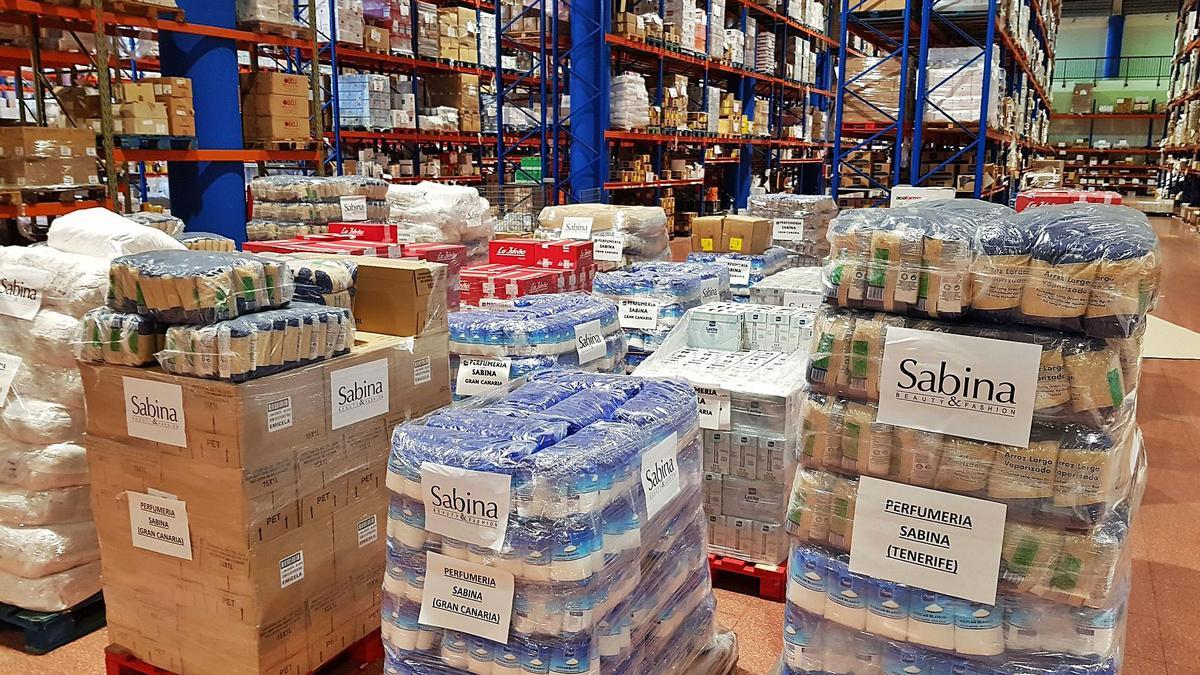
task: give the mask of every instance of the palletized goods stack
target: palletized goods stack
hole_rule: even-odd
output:
[[[1120,663],[1131,570],[1130,525],[1144,486],[1145,460],[1134,418],[1144,320],[1156,297],[1160,261],[1156,237],[1142,213],[1124,207],[1079,204],[1034,208],[1019,214],[992,204],[959,200],[880,210],[845,210],[830,226],[831,255],[824,274],[826,306],[818,314],[808,375],[811,390],[803,407],[801,468],[792,487],[787,528],[792,539],[782,665],[786,673],[904,672],[1055,673],[1116,673]]]

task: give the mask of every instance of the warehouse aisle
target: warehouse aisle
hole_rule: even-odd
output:
[[[1195,613],[1200,604],[1200,490],[1196,489],[1200,449],[1200,360],[1147,360],[1143,367],[1138,417],[1144,433],[1150,466],[1146,493],[1133,530],[1135,563],[1124,675],[1200,675],[1200,630],[1196,630]],[[721,579],[717,592],[719,621],[738,634],[740,651],[739,673],[755,675],[769,673],[782,648],[782,605],[735,592]],[[1164,319],[1200,332],[1200,241],[1175,220],[1155,218],[1165,256],[1162,300],[1156,314]],[[104,673],[102,650],[108,639],[103,630],[45,656],[32,657],[7,647],[15,642],[15,634],[0,630],[0,673],[20,673],[24,675],[99,675]],[[686,257],[687,240],[678,240],[672,245],[676,260]]]

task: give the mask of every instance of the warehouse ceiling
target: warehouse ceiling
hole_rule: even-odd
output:
[[[1063,17],[1072,17],[1106,16],[1119,13],[1123,13],[1127,15],[1138,14],[1173,13],[1178,12],[1180,5],[1179,0],[1063,0]]]

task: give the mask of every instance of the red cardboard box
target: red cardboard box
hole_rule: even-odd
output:
[[[503,273],[493,278],[494,297],[502,299],[512,299],[532,295],[555,293],[558,282],[558,275],[552,271],[531,269]]]
[[[1123,202],[1120,193],[1109,191],[1089,191],[1065,189],[1039,189],[1025,191],[1018,193],[1015,208],[1019,212],[1031,207],[1047,205],[1079,203],[1094,203],[1119,205]]]
[[[556,241],[543,243],[538,250],[536,265],[541,267],[565,269],[578,269],[593,263],[593,245],[591,241],[575,240],[560,240]]]
[[[465,267],[467,258],[467,251],[465,246],[458,244],[436,243],[413,243],[411,244],[404,244],[402,252],[404,257],[418,258],[431,262],[446,264],[450,275],[457,275]]]
[[[532,267],[536,265],[538,250],[544,242],[530,239],[494,239],[489,242],[489,262],[493,264],[509,264],[527,267]]]
[[[401,249],[399,244],[352,239],[339,241],[322,241],[304,242],[309,249],[328,253],[354,255],[371,256],[385,258],[399,258]]]
[[[361,239],[390,243],[399,243],[399,225],[391,223],[340,222],[328,224],[328,233],[335,234]]]

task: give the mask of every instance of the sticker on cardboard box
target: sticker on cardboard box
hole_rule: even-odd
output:
[[[622,328],[638,330],[654,330],[658,328],[658,322],[661,305],[658,301],[630,298],[622,298],[619,302],[619,321]]]
[[[499,550],[504,543],[511,503],[511,476],[504,474],[464,469],[424,461],[421,466],[421,480],[426,518],[426,530],[468,543]]]
[[[995,571],[999,569],[1007,505],[863,476],[858,483],[849,566],[850,571],[990,605],[995,605],[997,586]]]
[[[579,365],[583,365],[605,356],[607,352],[606,343],[602,331],[601,323],[598,319],[579,324],[574,327],[576,339],[576,346]]]
[[[388,362],[386,358],[340,369],[330,373],[330,388],[332,431],[389,412],[389,381]]]
[[[269,433],[285,429],[293,425],[293,421],[292,402],[290,397],[284,397],[284,398],[269,402],[266,409],[267,425],[267,430]]]
[[[413,379],[414,385],[420,385],[431,381],[432,377],[431,357],[422,357],[413,360]]]
[[[593,259],[598,262],[613,262],[620,263],[623,259],[623,254],[625,239],[624,235],[619,233],[597,233],[592,237],[593,247]]]
[[[695,386],[699,404],[699,426],[704,429],[721,431],[730,429],[731,398],[729,390]]]
[[[677,434],[673,433],[668,437],[643,454],[641,462],[641,480],[646,502],[648,517],[652,518],[664,507],[681,492],[680,471],[677,454],[678,450]]]
[[[593,223],[593,218],[589,217],[583,217],[573,216],[563,218],[560,236],[564,239],[581,240],[590,240]]]
[[[358,522],[356,526],[357,533],[358,549],[375,542],[378,538],[378,516],[373,514]]]
[[[772,239],[783,241],[802,241],[804,234],[804,221],[800,219],[777,218],[773,222]]]
[[[730,284],[738,286],[748,286],[750,282],[751,265],[751,261],[747,259],[735,258],[725,256],[716,259],[729,269],[730,279]]]
[[[889,327],[886,332],[879,383],[880,396],[877,422],[966,437],[977,440],[1028,448],[1041,358],[1041,346],[1033,344],[896,327]]]
[[[186,504],[178,499],[129,491],[126,493],[129,507],[131,534],[131,542],[134,547],[188,560],[193,560]]]
[[[49,279],[49,272],[29,267],[11,265],[0,271],[0,313],[22,319],[32,319],[40,310],[45,288]]]
[[[17,356],[0,352],[0,408],[3,408],[7,400],[9,390],[22,364],[22,359]]]
[[[367,203],[366,196],[359,195],[357,196],[341,196],[339,199],[341,210],[341,220],[348,222],[362,222],[367,220]]]
[[[473,396],[487,393],[497,387],[507,384],[510,380],[511,364],[511,359],[507,357],[495,357],[491,358],[477,357],[460,357],[455,389],[455,393],[460,396]]]
[[[186,424],[181,385],[123,376],[123,393],[127,431],[129,436],[180,447],[187,447]]]
[[[445,628],[462,632],[503,644],[508,640],[513,605],[515,582],[511,572],[454,558],[430,551],[426,556],[425,580],[418,622],[423,625]]]
[[[280,582],[280,589],[285,588],[304,579],[305,572],[303,551],[301,550],[280,560],[279,564]]]

